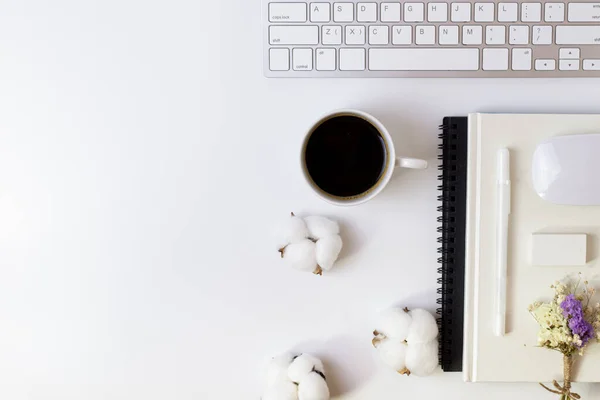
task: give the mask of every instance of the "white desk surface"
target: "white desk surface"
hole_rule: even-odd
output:
[[[439,373],[429,378],[402,377],[378,364],[369,343],[375,309],[397,303],[434,309],[436,296],[436,161],[437,127],[443,116],[478,111],[553,112],[600,112],[600,80],[267,80],[261,76],[262,45],[259,1],[56,0],[52,1],[0,1],[0,376],[0,398],[13,400],[188,399],[259,399],[262,364],[266,357],[293,347],[324,357],[334,398],[346,400],[415,398],[430,399],[523,399],[549,397],[535,384],[463,384],[460,374]],[[371,112],[392,130],[399,153],[426,158],[432,162],[430,170],[399,173],[382,196],[359,208],[339,209],[321,202],[303,186],[297,163],[302,131],[322,112],[350,106]],[[273,246],[272,228],[290,212],[333,216],[343,222],[345,245],[342,262],[334,272],[318,277],[285,268]],[[576,389],[587,400],[600,397],[600,387],[583,385]]]

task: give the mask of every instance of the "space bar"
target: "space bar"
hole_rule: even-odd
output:
[[[473,71],[479,69],[479,49],[475,48],[457,49],[431,48],[371,48],[369,51],[369,69],[375,71]]]

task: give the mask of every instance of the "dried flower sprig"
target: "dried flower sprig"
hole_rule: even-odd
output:
[[[571,391],[572,378],[571,373],[575,355],[583,356],[585,348],[595,339],[600,341],[600,303],[594,307],[589,306],[596,291],[586,279],[582,283],[581,272],[576,282],[556,282],[550,287],[555,290],[554,297],[550,303],[535,302],[527,308],[541,327],[538,333],[538,346],[554,350],[563,353],[564,373],[564,382],[562,386],[557,382],[553,380],[554,390],[540,383],[546,390],[560,395],[562,400],[580,399],[579,395]]]

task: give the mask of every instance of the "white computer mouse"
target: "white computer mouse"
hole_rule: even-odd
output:
[[[540,197],[552,203],[570,205],[600,205],[600,133],[584,134],[557,136],[539,144],[534,153],[532,163],[532,175],[534,189]]]

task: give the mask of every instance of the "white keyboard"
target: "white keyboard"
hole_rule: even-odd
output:
[[[263,0],[264,36],[264,74],[269,77],[600,77],[600,1],[554,2],[513,2],[509,1],[447,2],[436,0],[428,2],[410,1],[353,1],[325,2],[273,1]]]

